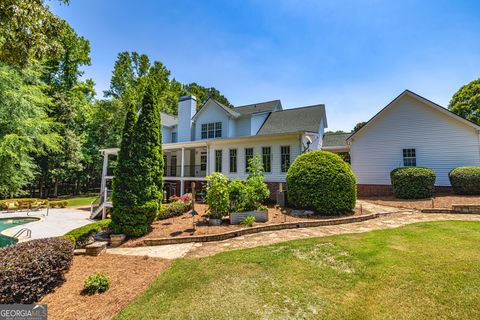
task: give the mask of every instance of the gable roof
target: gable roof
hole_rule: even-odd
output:
[[[478,131],[480,131],[480,126],[479,126],[472,122],[459,116],[447,109],[407,89],[399,95],[388,104],[375,115],[362,127],[356,132],[352,134],[348,137],[347,141],[351,141],[352,138],[360,132],[364,132],[366,130],[370,127],[373,120],[376,119],[384,112],[396,102],[402,98],[408,96],[425,104],[438,111],[463,123],[468,126],[472,127]]]
[[[238,113],[242,115],[246,115],[255,113],[264,112],[268,112],[268,111],[272,112],[277,109],[278,105],[280,110],[282,110],[282,108],[280,100],[274,100],[270,101],[264,102],[235,107],[233,110]]]
[[[218,106],[230,116],[234,118],[238,118],[240,115],[239,113],[233,110],[233,109],[226,106],[221,103],[210,97],[209,97],[202,106],[195,114],[192,118],[192,121],[195,121],[198,116],[205,108],[208,103],[211,102]]]
[[[319,131],[322,118],[325,118],[325,127],[326,125],[325,106],[322,104],[310,106],[283,110],[270,113],[262,126],[256,135],[278,134],[282,133],[305,132],[317,132]]]
[[[162,126],[172,127],[173,126],[177,125],[178,121],[177,117],[167,114],[163,112],[160,112]]]
[[[349,132],[351,133],[328,133],[324,134],[322,142],[322,146],[325,147],[332,147],[347,146],[347,138],[353,133]]]

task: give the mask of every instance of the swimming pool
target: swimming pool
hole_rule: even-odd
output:
[[[18,217],[20,218],[0,218],[0,232],[9,228],[35,221],[39,220],[36,218]],[[0,247],[9,246],[7,245],[15,244],[18,240],[15,238],[7,236],[0,234]]]

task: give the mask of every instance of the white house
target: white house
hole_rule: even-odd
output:
[[[460,166],[480,166],[480,126],[456,115],[444,108],[406,89],[371,119],[358,131],[348,137],[343,141],[336,141],[336,145],[329,143],[334,138],[325,136],[323,149],[334,152],[344,151],[349,148],[352,168],[356,175],[358,187],[358,194],[363,196],[391,194],[390,172],[395,168],[410,166],[426,167],[434,170],[436,174],[436,185],[438,189],[450,187],[448,175],[449,171]]]
[[[215,171],[223,173],[230,179],[247,177],[247,160],[255,155],[260,155],[264,164],[265,180],[274,195],[279,183],[284,183],[288,168],[295,158],[304,151],[321,148],[323,134],[327,124],[325,109],[323,104],[283,110],[280,100],[265,102],[230,108],[212,99],[208,99],[197,113],[197,102],[195,96],[185,96],[179,98],[178,117],[161,113],[165,167],[164,174],[165,188],[168,195],[175,194],[179,195],[190,191],[191,182],[195,181],[199,189],[206,176]],[[109,156],[116,155],[118,149],[103,149],[104,159],[104,168],[102,178],[102,190],[109,186],[109,181],[113,178],[108,166]]]

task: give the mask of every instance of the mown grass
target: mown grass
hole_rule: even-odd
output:
[[[83,197],[77,197],[66,199],[64,199],[68,201],[67,207],[82,206],[90,206],[91,202],[97,198],[97,196],[85,196]]]
[[[480,223],[474,222],[448,221],[415,224],[400,228],[366,233],[292,241],[270,246],[227,252],[200,259],[181,259],[174,262],[148,289],[118,315],[115,319],[432,319],[476,319],[480,313]]]

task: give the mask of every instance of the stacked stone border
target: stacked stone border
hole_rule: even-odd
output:
[[[452,204],[452,209],[444,208],[432,208],[422,209],[421,212],[424,213],[441,213],[460,214],[480,214],[480,205],[473,204],[469,205],[462,205]]]
[[[313,227],[346,224],[360,222],[373,219],[391,214],[391,212],[386,213],[375,213],[366,215],[327,219],[323,220],[305,221],[284,223],[280,224],[274,224],[254,227],[231,231],[223,233],[208,235],[191,236],[175,238],[159,238],[145,239],[143,242],[145,246],[167,245],[174,244],[196,242],[207,242],[220,241],[244,235],[276,230]]]

